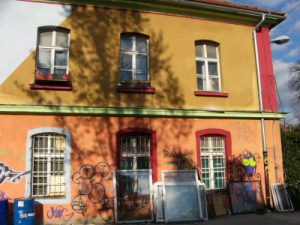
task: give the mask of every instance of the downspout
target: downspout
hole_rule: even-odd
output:
[[[260,122],[261,126],[262,139],[263,151],[264,175],[265,179],[265,183],[266,203],[267,207],[270,207],[270,198],[269,179],[268,164],[267,149],[266,138],[265,127],[265,123],[264,118],[261,118]],[[256,62],[257,68],[256,66],[257,72],[258,81],[259,101],[259,109],[261,113],[264,111],[263,100],[262,89],[261,78],[260,67],[258,51],[257,39],[256,32],[260,27],[265,20],[265,14],[262,14],[262,17],[258,24],[255,27],[253,31],[253,35],[255,48],[255,56]]]

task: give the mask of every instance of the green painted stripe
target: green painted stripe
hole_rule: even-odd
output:
[[[57,2],[66,3],[74,5],[89,5],[122,9],[138,10],[152,12],[157,12],[187,16],[216,20],[224,21],[233,23],[237,23],[247,25],[256,25],[261,19],[261,13],[249,10],[246,12],[241,9],[239,12],[233,12],[231,7],[224,8],[220,6],[216,5],[208,5],[210,4],[202,5],[188,4],[172,0],[153,0],[149,1],[141,0],[97,0],[84,0],[86,1],[78,0],[37,0],[35,1],[53,2]],[[264,23],[265,27],[266,26],[272,27],[281,22],[285,17],[276,16],[271,14],[268,14]]]
[[[134,108],[120,108],[116,107],[112,108],[92,107],[70,106],[45,106],[23,105],[0,105],[0,114],[4,115],[7,114],[14,114],[18,115],[22,114],[31,115],[70,115],[79,116],[83,115],[100,116],[134,116],[157,117],[166,117],[201,118],[241,118],[250,119],[254,118],[275,119],[280,119],[285,117],[285,113],[258,112],[246,111],[242,112],[234,111],[209,111],[193,109],[156,109]]]

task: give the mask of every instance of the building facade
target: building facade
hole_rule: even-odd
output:
[[[0,3],[4,18],[0,27],[2,35],[0,85],[0,146],[1,164],[0,189],[2,198],[14,199],[21,197],[34,197],[36,201],[36,220],[40,223],[66,223],[150,220],[155,220],[155,211],[153,192],[155,185],[165,181],[164,171],[197,171],[197,178],[205,184],[207,192],[220,194],[227,214],[232,208],[232,201],[225,196],[231,183],[239,181],[250,182],[258,180],[265,204],[272,204],[269,191],[269,184],[284,182],[279,121],[284,115],[278,112],[269,36],[269,30],[285,19],[285,14],[222,1],[184,1],[160,0],[148,2],[138,1],[83,1],[55,1],[7,1]]]

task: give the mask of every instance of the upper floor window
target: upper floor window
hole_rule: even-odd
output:
[[[70,82],[68,65],[69,57],[70,35],[70,30],[65,28],[52,26],[38,27],[37,47],[36,62],[35,84],[43,85],[64,86],[69,86],[69,80]]]
[[[217,43],[209,41],[196,41],[195,46],[196,62],[197,84],[197,88],[200,92],[201,91],[220,92],[221,90],[220,73],[219,56],[219,48]]]
[[[136,83],[140,86],[149,86],[149,49],[148,45],[149,45],[149,37],[144,35],[140,34],[123,33],[125,34],[121,34],[121,41],[120,64],[120,78],[121,84],[126,83]]]

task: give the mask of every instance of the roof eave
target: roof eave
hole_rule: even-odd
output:
[[[126,9],[142,11],[157,12],[180,15],[218,20],[255,26],[261,19],[262,14],[265,14],[265,21],[263,25],[268,27],[272,28],[287,18],[284,13],[275,12],[259,9],[249,7],[248,9],[242,6],[238,8],[238,4],[232,4],[237,6],[227,5],[208,3],[207,0],[202,2],[201,0],[196,1],[176,0],[147,0],[149,1],[141,0],[85,0],[84,2],[81,0],[30,0],[33,2],[52,2],[75,5],[87,5],[122,9]]]

